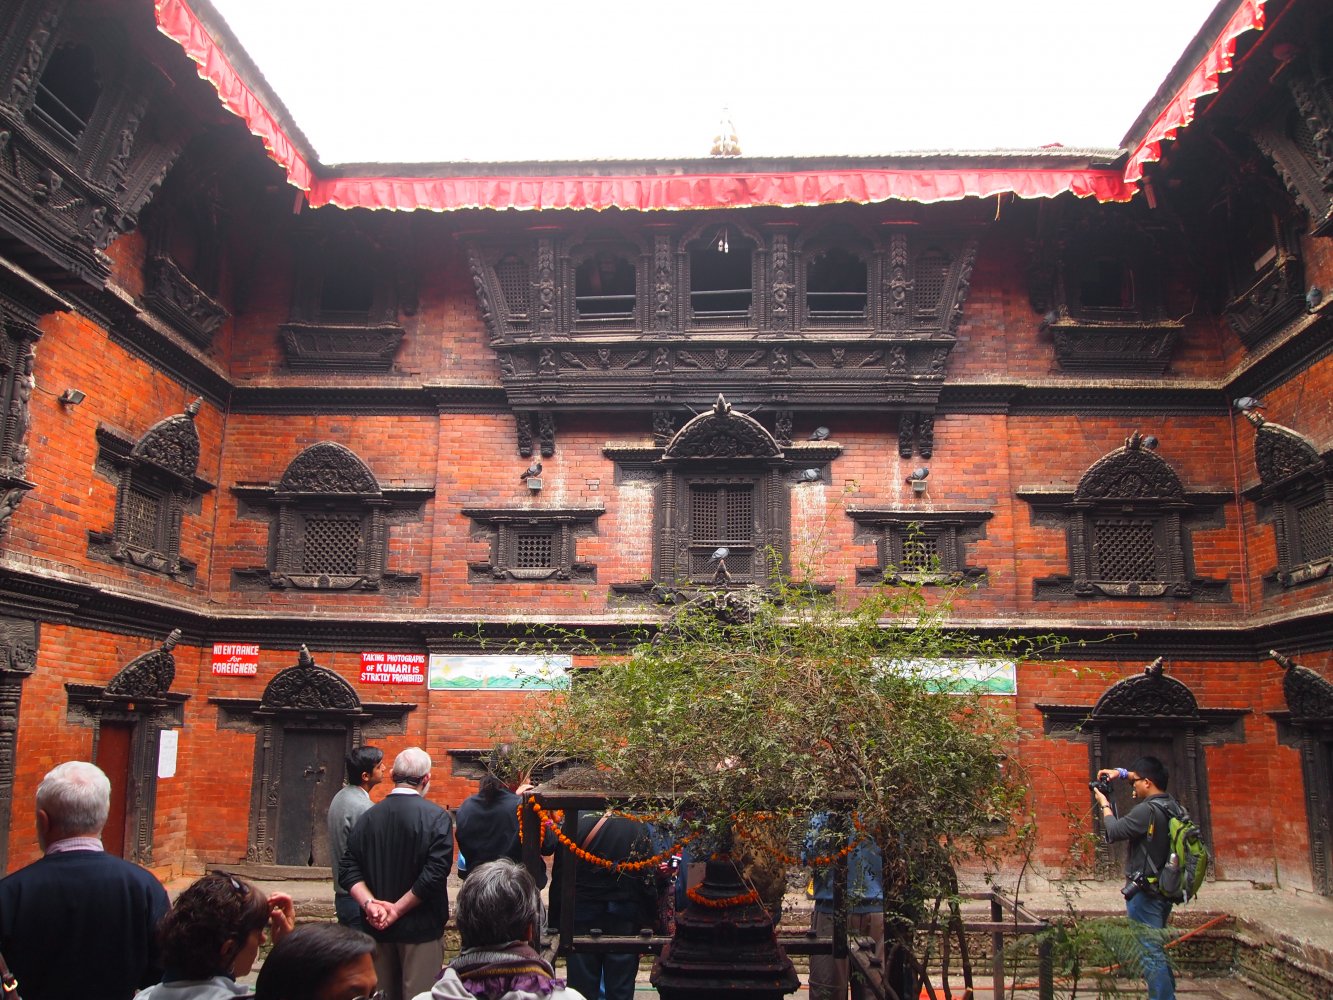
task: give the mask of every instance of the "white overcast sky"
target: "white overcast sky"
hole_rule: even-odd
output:
[[[1117,145],[1211,11],[1216,0],[1164,0],[1124,3],[1101,0],[777,0],[762,4],[732,0],[578,0],[473,0],[213,0],[326,164],[366,161],[394,162],[706,157],[724,107],[728,108],[746,156],[865,155],[917,150]]]

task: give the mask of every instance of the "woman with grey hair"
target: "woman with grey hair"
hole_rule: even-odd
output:
[[[583,994],[565,987],[564,981],[556,978],[554,970],[535,950],[545,919],[537,885],[526,868],[511,860],[502,858],[471,869],[457,900],[456,919],[463,951],[447,966],[430,992],[419,994],[414,1000],[584,1000]]]

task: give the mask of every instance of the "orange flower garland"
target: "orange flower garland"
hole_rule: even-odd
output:
[[[803,861],[799,858],[757,841],[752,834],[741,824],[739,815],[736,819],[736,834],[741,838],[756,844],[787,865],[793,866],[806,865],[810,867],[822,867],[836,863],[848,855],[864,841],[864,836],[855,839],[833,854],[816,856]],[[853,821],[858,831],[865,833],[857,817],[853,816]],[[771,818],[772,814],[757,814],[752,818],[764,819]]]
[[[587,863],[618,872],[640,872],[654,867],[678,851],[697,834],[688,835],[667,849],[651,857],[632,862],[615,862],[599,857],[584,849],[569,839],[562,829],[542,806],[534,800],[529,800],[535,812],[541,820],[543,824],[554,831],[559,842],[579,858]]]
[[[696,887],[688,887],[685,894],[691,902],[704,907],[719,909],[760,903],[760,897],[756,890],[752,889],[745,893],[719,899],[714,899],[703,896]]]

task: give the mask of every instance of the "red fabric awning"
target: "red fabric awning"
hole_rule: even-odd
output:
[[[313,207],[331,204],[347,208],[448,211],[473,208],[521,210],[616,208],[647,211],[865,203],[899,200],[927,203],[1008,194],[1023,198],[1053,197],[1067,193],[1104,202],[1124,202],[1133,198],[1145,163],[1160,158],[1160,144],[1191,120],[1196,99],[1217,89],[1218,74],[1230,70],[1237,35],[1263,25],[1263,0],[1246,0],[1213,47],[1133,151],[1125,169],[992,167],[936,169],[859,169],[777,172],[728,172],[669,175],[575,176],[369,177],[319,178],[262,100],[252,91],[185,0],[154,0],[158,29],[181,45],[202,78],[213,85],[225,107],[242,119]]]
[[[1195,106],[1199,98],[1218,91],[1220,74],[1231,71],[1238,36],[1250,30],[1263,30],[1265,0],[1244,0],[1204,58],[1192,72],[1131,153],[1124,169],[1124,179],[1132,184],[1142,179],[1144,164],[1160,160],[1162,141],[1174,138],[1179,129],[1186,126],[1193,120]]]

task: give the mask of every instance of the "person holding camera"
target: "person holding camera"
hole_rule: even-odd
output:
[[[1150,928],[1164,930],[1172,908],[1172,902],[1160,894],[1147,874],[1160,872],[1167,863],[1170,847],[1168,829],[1162,810],[1153,809],[1153,800],[1166,807],[1165,812],[1172,812],[1176,801],[1167,794],[1168,774],[1165,765],[1155,756],[1143,756],[1134,761],[1131,768],[1106,768],[1098,771],[1097,780],[1091,787],[1100,809],[1106,842],[1128,841],[1126,868],[1127,883],[1122,890],[1129,919]],[[1147,983],[1149,1000],[1175,1000],[1175,980],[1165,954],[1161,934],[1151,934],[1143,937],[1143,969]],[[1130,781],[1134,806],[1124,817],[1117,817],[1107,795],[1111,789],[1109,782],[1117,779]]]

